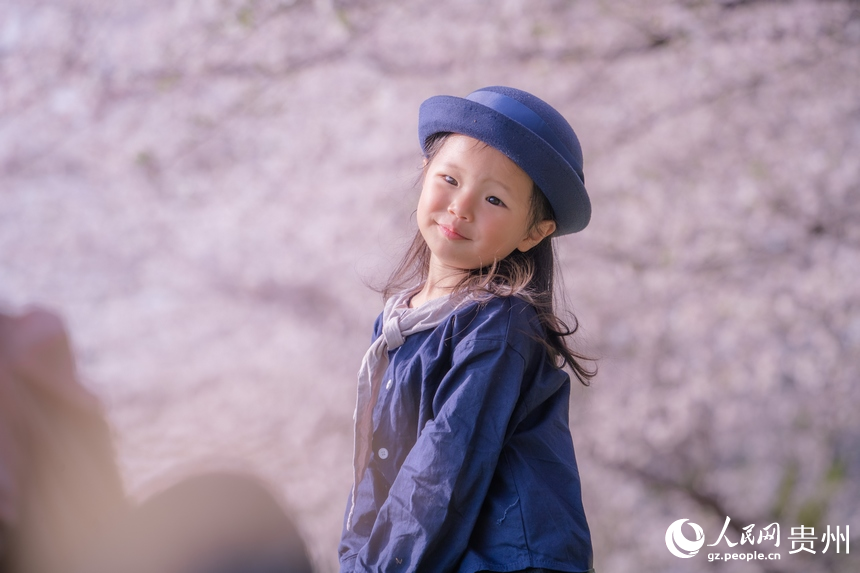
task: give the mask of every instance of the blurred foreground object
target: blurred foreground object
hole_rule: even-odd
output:
[[[58,317],[44,310],[31,310],[20,316],[0,315],[0,573],[51,573],[56,571],[194,573],[274,572],[309,573],[312,569],[300,533],[263,482],[249,476],[214,474],[189,477],[134,508],[125,495],[113,452],[109,430],[99,401],[76,381],[74,360],[63,324]]]
[[[73,358],[62,322],[55,316],[43,310],[32,310],[21,316],[0,315],[0,525],[3,571],[56,571],[80,562],[98,539],[129,512],[114,459],[109,432],[99,401],[77,382]]]

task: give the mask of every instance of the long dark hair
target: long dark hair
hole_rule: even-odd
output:
[[[578,330],[579,325],[575,316],[568,312],[573,327],[567,325],[555,312],[554,281],[556,260],[552,238],[547,237],[525,253],[516,249],[508,256],[484,267],[468,270],[460,282],[453,288],[455,293],[468,292],[480,300],[488,300],[493,297],[518,296],[533,305],[546,335],[541,341],[546,348],[551,359],[560,369],[567,365],[579,381],[586,387],[597,372],[597,368],[589,369],[582,363],[595,361],[568,346],[567,338]],[[385,299],[400,291],[422,283],[427,280],[430,258],[430,250],[419,230],[406,252],[382,289],[382,294]],[[530,208],[530,231],[543,221],[554,218],[553,210],[546,197],[537,185],[533,184]],[[426,147],[427,166],[432,161],[451,133],[443,132],[431,136]]]

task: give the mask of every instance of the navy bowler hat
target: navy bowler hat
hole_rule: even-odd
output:
[[[548,199],[554,211],[557,228],[553,236],[579,232],[587,226],[591,215],[591,204],[584,185],[583,162],[581,147],[576,135],[564,117],[544,101],[526,92],[509,87],[493,86],[480,89],[463,98],[448,96],[434,96],[423,102],[419,111],[419,139],[425,154],[428,137],[441,132],[452,132],[478,139],[501,151],[527,173]]]

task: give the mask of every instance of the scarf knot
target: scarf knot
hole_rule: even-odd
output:
[[[400,328],[400,311],[394,311],[391,317],[383,322],[382,333],[388,351],[392,351],[402,345],[406,341]]]

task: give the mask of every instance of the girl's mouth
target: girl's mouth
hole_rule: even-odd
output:
[[[451,228],[437,222],[437,224],[442,234],[447,238],[451,240],[465,240],[466,238],[461,235]]]

